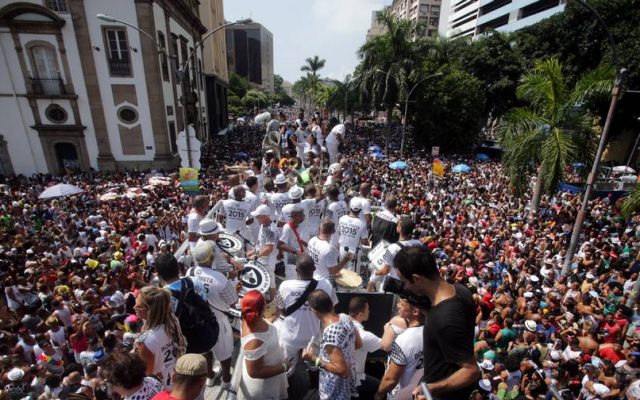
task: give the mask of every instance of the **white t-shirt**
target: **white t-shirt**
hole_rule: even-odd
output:
[[[321,148],[324,144],[324,137],[322,133],[322,129],[317,125],[312,128],[312,131],[316,138],[316,142]]]
[[[275,215],[276,219],[279,219],[281,214],[282,208],[286,205],[291,203],[291,200],[288,195],[288,191],[283,193],[274,193],[268,194],[269,202],[274,206]]]
[[[178,356],[178,348],[173,338],[169,338],[165,331],[164,323],[142,333],[138,339],[139,342],[144,344],[154,356],[154,367],[152,373],[156,375],[161,374],[162,378],[161,380],[164,387],[169,390],[172,386],[171,375],[174,369]]]
[[[389,360],[397,365],[404,366],[404,370],[397,385],[391,392],[388,399],[410,399],[412,390],[414,390],[423,374],[423,326],[408,328],[393,341],[392,345]]]
[[[332,244],[317,237],[313,237],[308,244],[307,253],[310,255],[314,262],[315,269],[313,278],[317,280],[328,279],[330,275],[328,268],[334,267],[338,264],[339,252]]]
[[[228,279],[220,272],[209,268],[198,267],[189,268],[187,275],[192,279],[196,292],[206,298],[211,306],[216,310],[222,312],[228,311],[230,305],[234,305],[237,300],[237,293],[232,282]]]
[[[284,318],[283,323],[283,328],[280,332],[281,340],[285,342],[290,346],[296,348],[304,348],[313,336],[319,337],[321,333],[321,328],[319,319],[314,315],[307,302],[292,314]],[[279,301],[278,308],[282,309],[286,309],[295,303],[305,290],[310,281],[294,279],[283,281],[278,290],[279,296]],[[331,284],[325,280],[319,280],[316,288],[324,291],[330,296],[334,306],[339,302]]]
[[[270,223],[267,225],[260,225],[257,243],[256,244],[256,254],[260,252],[265,246],[269,245],[273,245],[273,249],[269,256],[265,257],[260,257],[259,260],[260,262],[271,269],[275,268],[277,253],[278,253],[277,246],[278,237],[277,236],[277,229],[274,223]]]
[[[332,220],[337,224],[337,223],[341,217],[348,214],[349,210],[347,205],[344,200],[340,200],[333,202],[329,203],[327,209],[326,216]]]
[[[329,151],[334,150],[332,151],[337,151],[339,145],[339,141],[337,137],[338,133],[331,131],[333,132],[330,132],[326,139],[326,146]]]
[[[353,322],[357,329],[362,340],[362,347],[355,352],[356,376],[357,380],[356,381],[359,386],[361,381],[365,379],[365,366],[367,355],[380,349],[381,339],[374,334],[368,331],[366,331],[360,322],[353,320]]]
[[[190,211],[187,217],[187,229],[188,233],[197,233],[199,230],[199,224],[200,222],[204,217],[200,214],[193,210],[191,211]]]
[[[390,278],[391,277],[398,279],[398,274],[393,261],[395,257],[400,251],[404,247],[418,247],[423,245],[420,241],[413,239],[401,241],[397,242],[388,246],[383,257],[383,262],[391,267],[389,274]],[[401,245],[397,244],[400,243]]]
[[[326,198],[316,202],[316,199],[305,199],[301,201],[305,207],[308,213],[305,217],[304,226],[305,224],[305,229],[310,238],[317,235],[320,225],[322,214],[324,210],[326,202]]]
[[[287,222],[282,228],[282,232],[280,236],[279,240],[289,246],[297,252],[304,249],[299,243],[295,234],[291,227]],[[296,254],[285,252],[283,252],[285,264],[292,265],[296,265],[297,256]],[[297,227],[296,230],[301,239],[302,239],[301,227]]]
[[[231,199],[227,199],[222,202],[225,216],[225,228],[229,233],[233,233],[246,227],[245,221],[249,216],[251,206],[250,203],[243,201],[239,201]]]
[[[339,220],[337,230],[339,237],[339,245],[341,250],[348,246],[350,251],[354,251],[361,246],[361,240],[367,238],[367,230],[366,226],[359,218],[353,217],[350,215],[344,215]]]

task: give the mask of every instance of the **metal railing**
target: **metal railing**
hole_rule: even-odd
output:
[[[110,71],[112,76],[131,76],[131,63],[127,60],[113,59],[109,59],[109,65]]]
[[[31,92],[35,94],[42,95],[61,95],[65,93],[64,89],[64,85],[61,78],[29,78],[31,86]]]

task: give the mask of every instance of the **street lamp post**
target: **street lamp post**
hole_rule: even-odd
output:
[[[234,25],[251,23],[252,19],[244,19],[224,24],[205,34],[199,41],[195,42],[194,47],[187,59],[183,61],[182,65],[177,65],[177,55],[175,56],[176,64],[179,68],[175,76],[181,84],[182,96],[182,111],[184,123],[184,130],[186,138],[186,147],[187,152],[188,166],[192,166],[191,146],[188,129],[187,112],[187,100],[188,82],[189,76],[187,68],[200,47],[202,47],[204,41],[222,29]],[[155,37],[134,25],[108,15],[99,12],[96,17],[101,20],[112,23],[119,23],[128,26],[149,38],[156,46],[158,53],[162,53],[166,54],[166,50],[158,43]],[[198,97],[198,111],[197,115],[200,115],[200,100]],[[196,76],[197,81],[201,76]]]
[[[405,140],[405,134],[407,121],[408,109],[408,105],[410,97],[413,92],[418,86],[420,84],[430,78],[443,75],[441,72],[438,72],[425,77],[418,81],[411,89],[408,93],[406,99],[405,98],[404,119],[402,129],[402,134],[400,152],[401,157],[403,157],[404,146]]]
[[[619,61],[616,44],[611,33],[603,19],[597,11],[590,5],[583,0],[576,0],[576,2],[591,12],[596,18],[605,31],[610,45],[616,70],[616,76],[611,95],[610,105],[597,150],[590,174],[589,174],[580,210],[575,221],[569,246],[565,258],[562,270],[563,277],[569,273],[571,264],[576,250],[582,227],[593,190],[594,183],[598,175],[600,160],[606,146],[611,127],[622,91],[622,87],[627,75],[627,70],[619,65]]]

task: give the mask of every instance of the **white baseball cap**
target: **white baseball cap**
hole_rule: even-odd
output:
[[[356,198],[352,198],[350,201],[349,205],[350,209],[354,211],[358,211],[362,210],[363,206],[361,201],[360,200]]]
[[[269,207],[266,205],[263,204],[259,206],[255,210],[250,213],[253,217],[256,217],[262,215],[266,216],[270,216],[271,214]]]

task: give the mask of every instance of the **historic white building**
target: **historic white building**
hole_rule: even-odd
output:
[[[131,168],[171,168],[178,164],[175,140],[178,132],[183,129],[182,86],[177,80],[175,71],[193,49],[194,44],[206,30],[198,18],[199,0],[44,0],[20,1],[0,0],[0,155],[0,173],[58,173],[68,168],[109,170]],[[202,68],[199,55],[192,61],[188,76],[186,103],[187,119],[198,127],[207,121],[203,103],[198,105],[198,99],[204,99],[204,85],[194,67]],[[150,34],[158,44],[136,30],[117,22],[107,22],[96,17],[100,13],[124,21]]]

